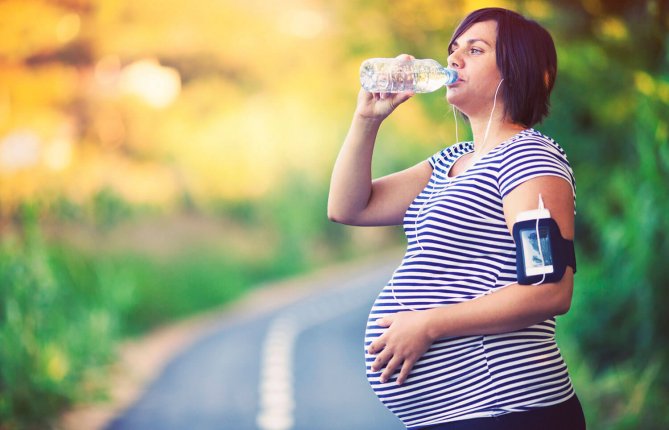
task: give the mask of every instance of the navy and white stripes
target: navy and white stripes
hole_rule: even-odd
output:
[[[374,323],[378,318],[400,311],[429,309],[470,300],[516,282],[515,261],[515,245],[505,222],[502,200],[515,187],[532,178],[548,175],[564,178],[575,188],[573,174],[563,150],[551,139],[529,128],[497,146],[462,174],[452,178],[447,175],[451,167],[459,157],[473,150],[472,142],[462,142],[445,149],[428,159],[434,170],[428,184],[409,207],[404,218],[404,227],[408,242],[406,255],[388,283],[379,294],[370,312],[365,337],[365,348],[385,330]],[[371,372],[370,367],[376,356],[366,355],[367,373],[370,384],[381,401],[411,429],[457,420],[497,415],[560,403],[573,396],[573,389],[565,365],[555,342],[555,320],[551,319],[527,328],[506,334],[439,339],[415,365],[407,381],[399,387],[393,377],[386,383],[379,383],[380,372]]]

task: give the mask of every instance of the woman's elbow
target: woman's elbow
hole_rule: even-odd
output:
[[[569,312],[572,302],[574,279],[573,273],[569,267],[568,269],[563,277],[557,284],[557,292],[554,303],[556,315],[563,315]]]
[[[327,212],[327,216],[330,221],[341,224],[350,225],[355,225],[354,218],[347,214],[341,211],[339,211],[329,205],[328,204]]]
[[[564,314],[568,313],[571,307],[571,296],[562,299],[557,303],[556,308],[556,315],[564,315]]]
[[[329,198],[327,205],[327,216],[330,221],[341,224],[355,226],[360,226],[360,218],[365,209],[363,209],[352,207],[344,202]]]
[[[330,196],[328,200],[327,207],[327,216],[330,221],[344,224],[344,217],[340,210],[338,210],[337,206],[332,200],[332,196]]]
[[[341,216],[335,212],[328,209],[327,214],[328,219],[332,222],[343,224],[346,224]]]

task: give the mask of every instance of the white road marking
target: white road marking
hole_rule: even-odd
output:
[[[257,417],[258,428],[264,430],[287,430],[293,427],[293,411],[295,407],[293,396],[293,386],[292,363],[293,347],[298,334],[298,330],[294,319],[288,316],[280,316],[272,321],[263,345],[260,378],[260,410]]]
[[[255,421],[259,430],[289,430],[293,428],[295,406],[293,382],[294,382],[293,363],[295,344],[300,333],[312,327],[354,310],[370,300],[369,292],[359,286],[378,282],[379,276],[388,272],[387,268],[383,267],[350,280],[344,285],[340,285],[334,295],[315,297],[303,303],[297,308],[290,308],[283,312],[271,322],[262,346],[259,391],[259,411]]]

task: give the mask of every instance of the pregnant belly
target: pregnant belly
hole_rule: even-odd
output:
[[[371,372],[371,365],[377,356],[366,353],[368,346],[386,330],[374,323],[382,315],[373,311],[369,318],[365,336],[365,354],[367,377],[371,387],[382,403],[408,427],[430,422],[436,415],[444,418],[462,415],[471,410],[484,410],[490,408],[490,375],[481,336],[473,336],[444,339],[435,342],[422,358],[417,361],[405,383],[399,387],[396,382],[397,373],[385,383],[379,382],[381,372]]]

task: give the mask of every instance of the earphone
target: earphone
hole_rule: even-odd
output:
[[[492,120],[493,116],[496,106],[497,96],[502,84],[504,80],[503,77],[499,82],[496,89],[493,101],[493,105],[491,111],[484,135],[483,141],[481,145],[481,149],[478,153],[482,153],[486,146]],[[476,155],[476,150],[474,156],[472,160],[472,165],[485,154],[480,155],[477,160]]]
[[[540,233],[539,228],[539,217],[537,217],[535,225],[535,230],[538,246],[538,250],[540,255],[541,261],[541,266],[545,266],[546,264],[542,246]],[[540,192],[538,199],[538,210],[544,210],[544,203]],[[543,271],[541,280],[537,282],[531,285],[540,285],[545,281],[546,277],[546,273]]]

